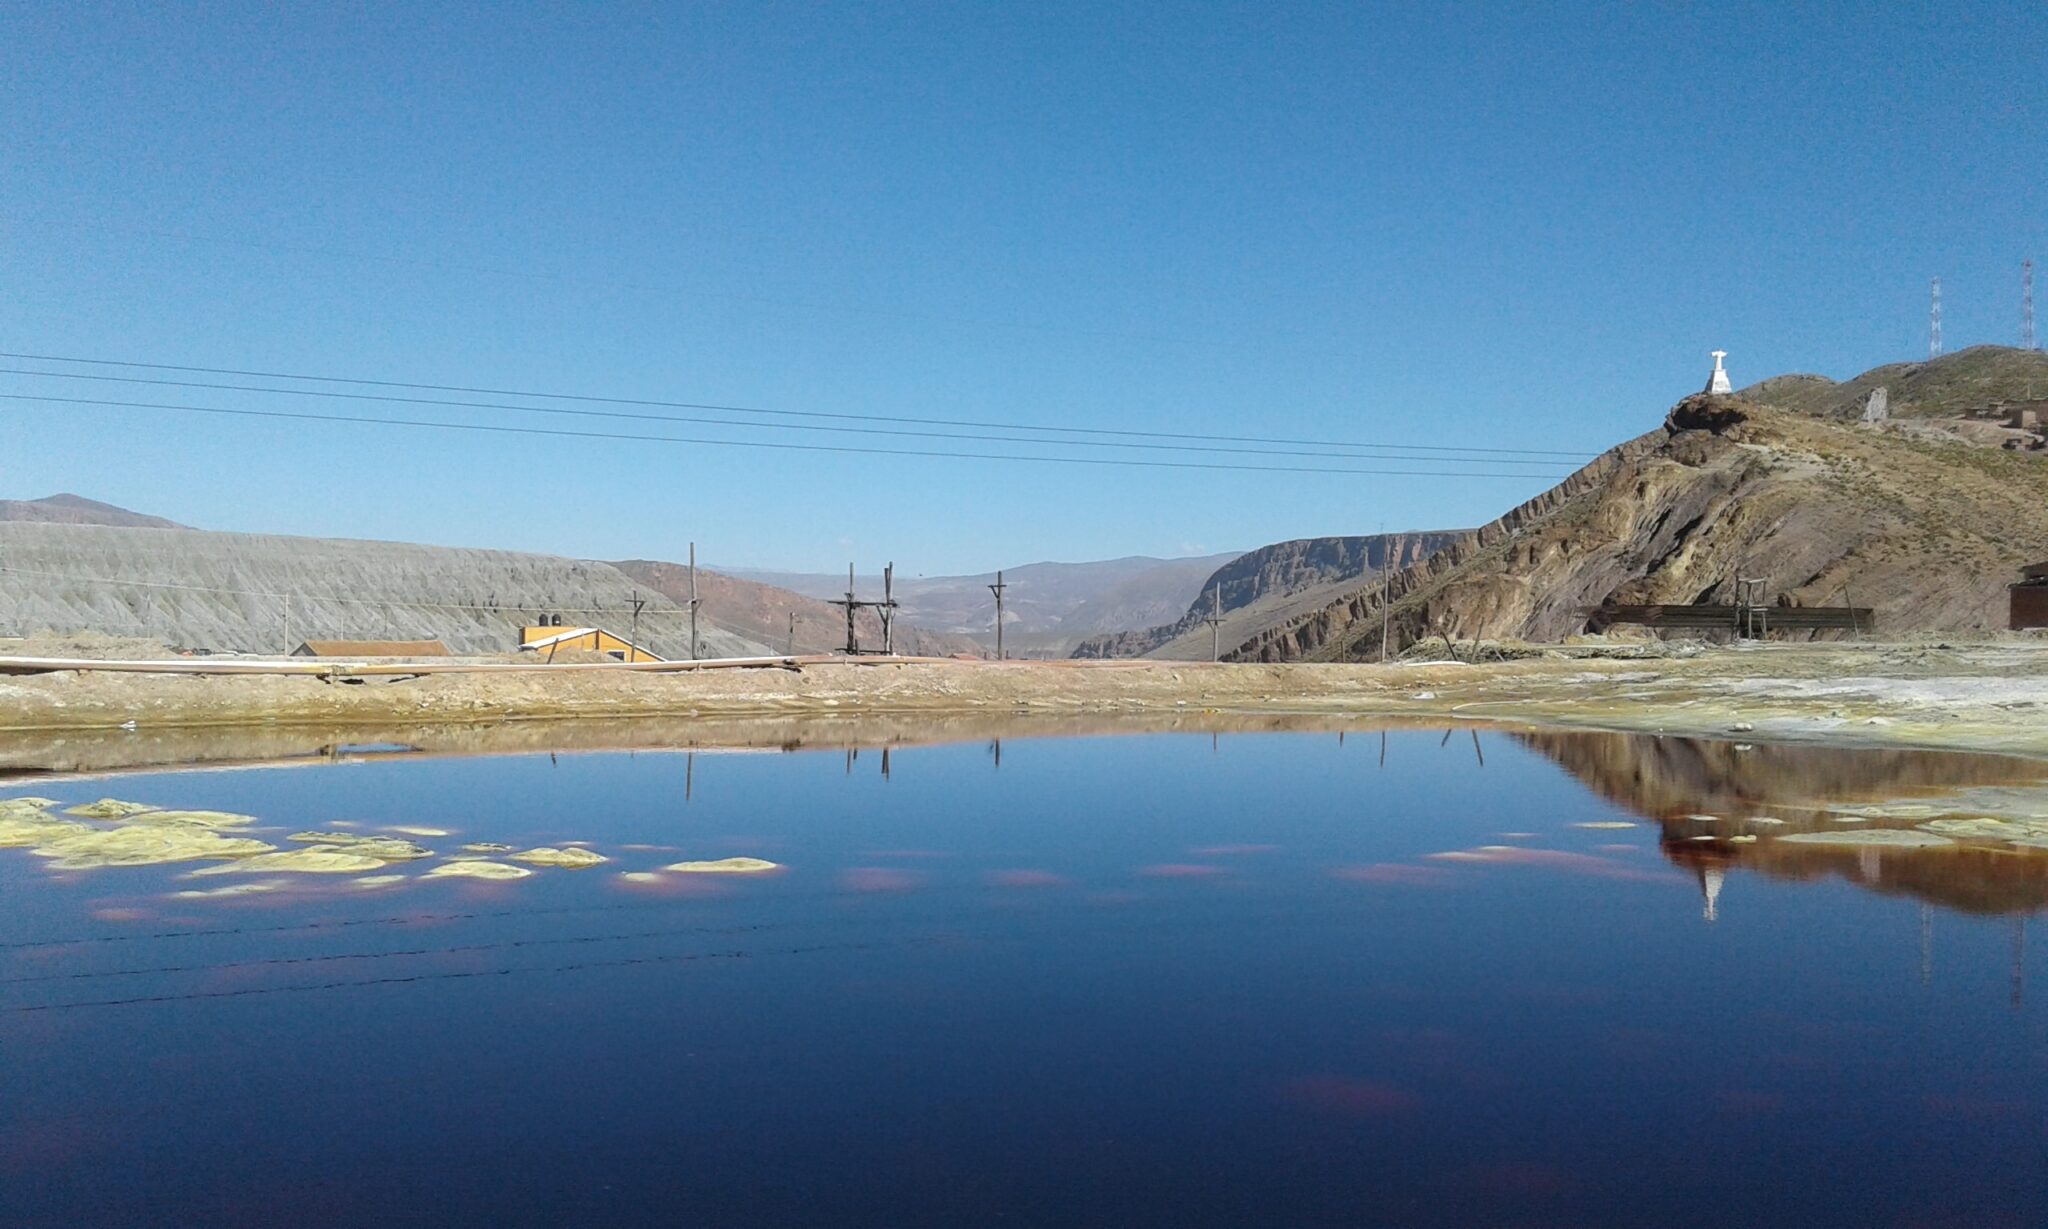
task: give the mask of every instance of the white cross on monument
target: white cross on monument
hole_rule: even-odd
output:
[[[1714,368],[1706,391],[1711,394],[1732,394],[1732,385],[1722,363],[1728,352],[1720,350],[1709,352],[1714,360]]]

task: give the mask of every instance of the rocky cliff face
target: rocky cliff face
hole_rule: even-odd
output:
[[[1429,636],[1554,640],[1585,630],[1587,610],[1603,603],[1732,602],[1737,578],[1760,578],[1781,605],[1872,605],[1883,632],[1989,629],[2004,624],[2005,588],[2022,566],[2048,553],[2048,464],[2041,457],[1768,408],[1739,398],[1700,395],[1679,403],[1662,428],[1607,452],[1561,484],[1390,579],[1392,646],[1396,651]],[[1363,586],[1239,644],[1236,659],[1267,661],[1377,657],[1382,613],[1377,587]]]
[[[1153,653],[1200,630],[1206,638],[1205,619],[1218,607],[1227,617],[1231,635],[1239,642],[1258,631],[1261,614],[1271,620],[1285,617],[1281,606],[1288,598],[1334,583],[1378,575],[1389,566],[1397,569],[1412,565],[1461,537],[1463,531],[1428,531],[1415,533],[1298,539],[1266,546],[1231,560],[1212,573],[1178,620],[1146,629],[1090,638],[1075,649],[1075,657],[1135,657]]]

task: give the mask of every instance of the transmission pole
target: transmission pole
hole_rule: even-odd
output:
[[[1220,583],[1212,592],[1212,615],[1204,620],[1211,627],[1212,635],[1212,662],[1220,662]]]
[[[1391,563],[1385,533],[1385,526],[1383,521],[1380,527],[1382,558],[1381,567],[1383,584],[1382,589],[1382,663],[1388,661],[1390,637],[1390,597]]]
[[[698,613],[699,603],[695,557],[695,546],[693,541],[689,546],[689,574],[690,660],[697,660],[699,656]]]
[[[996,612],[995,619],[996,646],[997,661],[1005,660],[1003,636],[1004,610],[1004,602],[1003,595],[1006,588],[1002,572],[998,571],[995,583],[987,586],[994,595]]]
[[[1941,281],[1940,277],[1934,277],[1931,284],[1929,342],[1929,359],[1937,357],[1942,353],[1942,324]]]
[[[2023,263],[2021,348],[2031,351],[2037,349],[2034,308],[2034,261],[2026,258]]]
[[[645,602],[635,589],[632,598],[632,615],[628,658],[629,662],[636,662],[638,649],[638,634],[637,629],[640,614]]]

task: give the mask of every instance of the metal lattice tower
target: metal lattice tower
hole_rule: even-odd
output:
[[[2035,328],[2034,301],[2034,261],[2026,258],[2023,263],[2021,347],[2026,350],[2038,350]]]
[[[1942,353],[1942,335],[1941,280],[1936,276],[1932,281],[1931,290],[1929,340],[1929,359],[1937,357]]]

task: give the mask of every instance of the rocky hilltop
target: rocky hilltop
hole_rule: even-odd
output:
[[[1835,413],[1832,401],[1789,410],[1754,398],[1785,400],[1782,381],[1767,382],[1746,396],[1695,396],[1678,403],[1661,428],[1612,449],[1557,486],[1390,579],[1393,649],[1433,636],[1554,640],[1586,630],[1588,609],[1607,603],[1705,603],[1734,601],[1736,578],[1761,578],[1775,603],[1798,606],[1871,605],[1886,632],[1985,630],[2004,625],[2007,585],[2023,566],[2048,556],[2048,455],[2020,448],[2025,433],[1972,434],[1964,417],[1981,405],[2025,396],[2009,378],[1978,383],[1946,404],[1957,421],[1950,431],[1936,414],[1867,427]],[[1318,608],[1240,642],[1232,656],[1245,661],[1326,660],[1378,656],[1382,610],[1377,586],[1355,586]],[[2034,365],[2022,352],[1980,348],[1912,367],[1927,387],[1959,387],[1990,362],[2023,373]]]
[[[62,493],[32,500],[0,500],[0,522],[22,522],[158,528],[185,528],[175,522],[68,493]]]
[[[1197,594],[1175,621],[1143,629],[1093,637],[1078,646],[1072,656],[1087,658],[1157,656],[1207,659],[1211,640],[1205,620],[1219,606],[1225,619],[1218,632],[1226,643],[1240,643],[1269,625],[1282,621],[1301,607],[1316,608],[1332,587],[1347,587],[1364,577],[1377,578],[1385,567],[1408,567],[1461,537],[1464,531],[1428,531],[1402,534],[1306,538],[1273,544],[1242,555],[1218,568],[1202,584]]]

